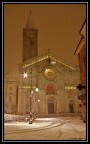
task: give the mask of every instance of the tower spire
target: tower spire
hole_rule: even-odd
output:
[[[26,28],[34,28],[34,26],[31,19],[31,11],[30,9],[29,14],[27,21]]]

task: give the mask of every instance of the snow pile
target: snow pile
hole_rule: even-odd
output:
[[[25,121],[25,117],[23,116],[12,114],[4,114],[4,122],[10,122],[21,121]]]

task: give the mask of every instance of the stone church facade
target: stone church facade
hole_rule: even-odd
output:
[[[38,56],[38,46],[37,48],[38,42],[38,30],[34,28],[34,27],[31,22],[31,16],[30,14],[27,23],[26,28],[23,29],[23,46],[22,63],[19,64],[19,74],[17,75],[12,74],[5,77],[4,82],[4,112],[6,113],[21,114],[23,115],[31,113],[29,112],[40,114],[57,114],[68,113],[66,114],[73,113],[78,113],[80,112],[78,100],[77,95],[77,91],[76,86],[78,85],[79,81],[79,70],[77,66],[72,65],[68,63],[62,59],[57,57],[48,50],[48,52],[40,56]],[[23,73],[27,73],[27,77],[23,77]],[[39,91],[36,91],[37,86],[39,89]]]

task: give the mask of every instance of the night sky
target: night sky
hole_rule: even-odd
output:
[[[32,22],[36,29],[38,29],[38,55],[41,55],[45,53],[50,49],[51,52],[58,57],[62,58],[72,64],[78,64],[78,59],[76,55],[74,55],[74,52],[81,38],[79,32],[85,19],[86,19],[86,4],[82,3],[80,4],[4,4],[4,25],[3,23],[4,29],[4,72],[5,76],[11,72],[17,73],[18,71],[18,63],[22,62],[22,58],[23,38],[23,28],[25,28],[29,14],[29,13],[31,9],[31,14]]]

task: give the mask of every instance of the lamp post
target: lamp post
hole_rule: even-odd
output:
[[[32,81],[32,68],[31,66],[31,70],[30,73],[31,71],[30,78],[31,76],[30,87],[30,94],[29,92],[30,96],[29,94],[30,98],[30,101],[29,106],[30,104],[29,115],[29,124],[32,124],[34,119],[32,113],[32,96],[33,92]],[[26,73],[24,73],[24,79],[26,77],[27,79],[28,75],[27,73]],[[39,90],[37,86],[37,84],[35,90],[37,93]],[[36,115],[35,116],[36,118]]]
[[[29,117],[29,124],[32,124],[33,121],[31,109],[31,99],[33,91],[32,90],[32,67],[31,70],[31,82],[30,86],[31,84],[30,90],[30,94],[29,92],[30,96],[29,94],[30,98],[29,101],[30,99],[30,103],[28,104],[30,104]],[[27,79],[28,75],[25,71],[24,76],[25,79],[26,77]]]
[[[78,97],[79,101],[82,101],[80,103],[82,104],[78,106],[81,106],[82,110],[82,118],[85,123],[86,121],[86,109],[85,105],[86,97],[86,86],[81,84],[80,83],[77,87],[78,91],[79,89],[79,93]]]
[[[32,109],[31,104],[32,104],[31,99],[33,91],[31,89],[30,91],[30,107],[29,120],[29,124],[32,124],[33,120],[32,113],[31,107]]]
[[[32,124],[33,121],[31,109],[32,108],[31,104],[32,106],[31,98],[33,93],[32,86],[32,66],[31,68],[31,82],[30,86],[31,84],[30,93],[30,107],[29,120],[29,124]]]

